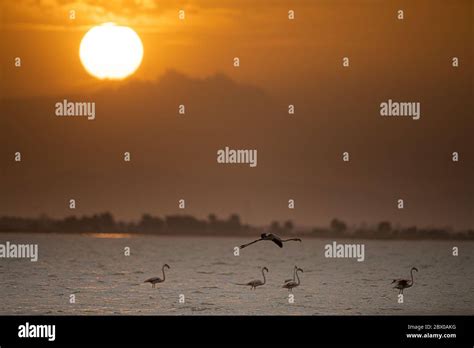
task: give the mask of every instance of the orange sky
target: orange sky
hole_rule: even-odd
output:
[[[474,168],[472,74],[472,0],[299,0],[109,1],[1,1],[1,56],[2,132],[0,152],[2,167],[0,214],[16,215],[63,215],[70,212],[62,205],[73,192],[84,202],[77,214],[109,210],[119,217],[134,218],[145,212],[160,214],[175,212],[175,202],[182,194],[193,200],[187,213],[205,216],[212,211],[225,216],[235,211],[246,221],[264,224],[275,218],[291,218],[302,224],[326,224],[334,216],[355,223],[385,219],[406,224],[473,227]],[[144,61],[134,76],[119,83],[102,82],[86,74],[78,55],[80,40],[90,27],[110,21],[133,27],[144,41]],[[87,124],[59,121],[51,115],[55,101],[74,95],[97,101],[98,119]],[[231,143],[238,147],[259,147],[259,166],[253,170],[215,166],[215,150]],[[378,105],[389,98],[423,103],[421,120],[381,120]],[[175,118],[175,106],[182,100],[188,100],[190,113],[184,124]],[[399,215],[392,202],[401,195],[408,196],[410,209]],[[119,154],[133,148],[134,165],[124,171]],[[20,148],[28,159],[20,168],[11,162],[11,155]],[[347,149],[356,156],[350,167],[341,165],[340,154]],[[284,203],[291,194],[298,198],[298,209],[289,213]],[[289,103],[297,104],[297,116],[290,121],[284,111]],[[453,151],[460,151],[462,161],[454,168],[448,158]],[[341,67],[342,56],[351,57],[351,69]],[[454,70],[450,65],[452,56],[460,57],[460,67]],[[403,7],[406,20],[396,20],[396,11]],[[241,57],[241,68],[234,69],[231,59]],[[288,9],[296,10],[296,20],[287,20]],[[22,68],[13,67],[16,56],[22,57]],[[178,10],[186,10],[186,20],[178,20]],[[76,10],[76,20],[68,19],[70,9]]]
[[[85,73],[78,56],[80,40],[87,30],[95,25],[110,21],[133,27],[143,39],[145,50],[144,62],[134,77],[140,79],[155,80],[168,69],[174,69],[195,77],[203,77],[222,72],[241,82],[248,82],[276,92],[293,90],[297,84],[304,88],[304,78],[313,72],[322,81],[331,80],[339,70],[341,56],[351,56],[354,68],[370,78],[371,72],[400,61],[402,69],[411,63],[417,66],[415,70],[429,74],[453,54],[464,56],[470,54],[467,42],[472,33],[469,0],[441,1],[435,0],[401,1],[353,0],[253,1],[244,0],[158,1],[147,0],[101,1],[20,0],[2,2],[2,55],[4,95],[38,95],[81,89],[97,82]],[[398,8],[405,9],[406,17],[402,25],[395,17]],[[232,67],[232,58],[240,56],[242,65],[238,72]],[[18,56],[22,58],[24,66],[20,69],[13,68],[13,59]],[[296,12],[296,20],[288,21],[287,15],[289,8]],[[177,13],[181,9],[185,10],[186,20],[180,20]],[[75,10],[76,19],[70,21],[68,13]]]

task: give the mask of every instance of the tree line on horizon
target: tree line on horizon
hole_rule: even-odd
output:
[[[293,222],[289,220],[283,222],[273,221],[267,226],[261,227],[242,224],[239,214],[232,214],[226,219],[219,219],[215,214],[211,214],[205,219],[199,219],[190,215],[168,215],[163,218],[149,214],[143,214],[139,221],[124,222],[116,220],[110,212],[78,217],[73,215],[58,219],[51,218],[43,214],[37,218],[30,218],[6,216],[0,217],[0,232],[29,232],[52,233],[131,233],[165,235],[220,235],[227,236],[247,234],[252,235],[258,235],[264,231],[281,235],[293,235],[326,238],[353,238],[376,239],[474,239],[474,230],[451,231],[447,228],[394,227],[389,221],[382,221],[373,227],[365,224],[355,227],[350,227],[343,221],[336,218],[332,219],[327,227],[301,228],[296,228]]]

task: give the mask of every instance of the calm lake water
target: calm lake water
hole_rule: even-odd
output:
[[[170,315],[257,315],[331,315],[377,314],[388,315],[417,314],[474,314],[474,242],[456,241],[385,241],[359,240],[345,242],[365,244],[365,262],[358,262],[354,259],[330,259],[324,257],[324,246],[333,240],[306,239],[301,243],[286,243],[282,250],[270,242],[260,242],[242,250],[239,256],[234,256],[232,248],[250,240],[248,238],[172,237],[134,236],[127,238],[103,238],[99,235],[27,234],[4,234],[0,235],[0,243],[37,243],[39,247],[39,259],[36,263],[25,259],[0,259],[0,314],[70,314],[75,315],[98,314]],[[393,278],[408,278],[411,266],[418,267],[414,287],[405,290],[404,304],[397,303],[397,290],[390,284]],[[291,278],[294,264],[302,268],[301,285],[294,290],[294,303],[288,303],[288,291],[282,288],[283,280]],[[247,287],[234,284],[261,278],[260,266],[268,266],[267,284],[252,291]],[[150,284],[142,281],[153,276],[161,276],[161,267],[165,262],[171,266],[166,275],[166,281],[152,289]],[[452,256],[452,246],[459,246],[459,257]],[[129,247],[132,255],[124,256],[124,247]],[[76,304],[69,303],[71,293],[76,296]],[[186,303],[179,303],[180,294],[184,295]]]

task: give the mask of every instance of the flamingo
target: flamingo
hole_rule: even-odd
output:
[[[287,289],[292,292],[293,288],[294,288],[300,285],[300,279],[298,275],[298,271],[304,272],[303,269],[299,268],[298,267],[295,271],[295,275],[297,279],[297,281],[295,281],[291,280],[285,283],[282,287]]]
[[[144,281],[144,283],[148,282],[152,284],[152,288],[155,288],[155,284],[164,282],[165,280],[165,272],[164,270],[165,268],[170,269],[170,267],[168,264],[164,264],[162,267],[163,278],[162,279],[159,277],[153,277],[148,279]]]
[[[260,280],[253,280],[247,283],[238,283],[235,285],[241,285],[250,286],[250,290],[255,289],[259,286],[263,286],[266,282],[265,271],[268,272],[269,272],[268,268],[267,267],[263,267],[261,271],[262,273],[263,278],[263,282]]]
[[[399,294],[403,294],[403,290],[406,288],[412,287],[414,283],[413,272],[414,271],[418,272],[418,270],[416,267],[412,267],[410,272],[411,276],[411,280],[403,279],[394,279],[391,284],[396,283],[396,284],[394,287],[394,288],[399,289]]]
[[[274,234],[270,233],[262,233],[260,238],[256,240],[246,244],[240,246],[240,250],[252,244],[256,243],[260,241],[268,240],[272,241],[281,248],[283,247],[283,242],[292,241],[297,241],[301,242],[301,238],[292,238],[284,240],[281,239],[281,238]]]
[[[298,268],[295,264],[293,274],[293,278],[291,279],[287,279],[286,278],[285,283],[287,283],[291,281],[295,281],[295,275],[296,271]]]

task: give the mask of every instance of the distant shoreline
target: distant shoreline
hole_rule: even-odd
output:
[[[284,222],[273,221],[268,226],[260,227],[241,223],[240,215],[232,214],[226,219],[220,219],[214,214],[209,215],[207,220],[199,219],[189,215],[168,215],[163,218],[145,214],[136,222],[116,221],[111,213],[107,212],[90,216],[69,216],[62,219],[55,219],[42,215],[37,218],[28,218],[8,216],[0,217],[0,233],[33,233],[84,234],[103,234],[107,238],[113,238],[112,234],[120,238],[124,235],[137,235],[178,236],[189,237],[193,236],[206,237],[256,237],[265,232],[270,232],[284,237],[295,236],[303,238],[362,240],[474,240],[474,229],[455,231],[448,228],[420,228],[416,226],[402,227],[393,227],[389,221],[382,221],[372,226],[365,224],[358,226],[348,227],[346,223],[336,218],[331,220],[328,227],[300,228],[295,226],[291,219]]]
[[[59,235],[82,235],[97,238],[111,239],[116,238],[131,238],[147,236],[158,237],[189,238],[189,237],[204,238],[224,238],[235,239],[240,237],[245,238],[251,237],[256,235],[241,234],[243,235],[203,234],[181,233],[177,234],[165,233],[147,233],[137,232],[133,233],[127,232],[63,232],[57,231],[51,232],[37,231],[33,232],[29,231],[0,231],[0,236],[3,234],[28,234]],[[474,238],[469,236],[463,237],[454,235],[450,238],[436,238],[421,237],[415,238],[405,237],[393,238],[375,237],[343,236],[322,236],[302,233],[302,234],[295,233],[294,236],[298,236],[304,239],[339,240],[356,240],[399,241],[455,241],[470,241],[474,242]],[[290,235],[282,235],[286,237]]]

